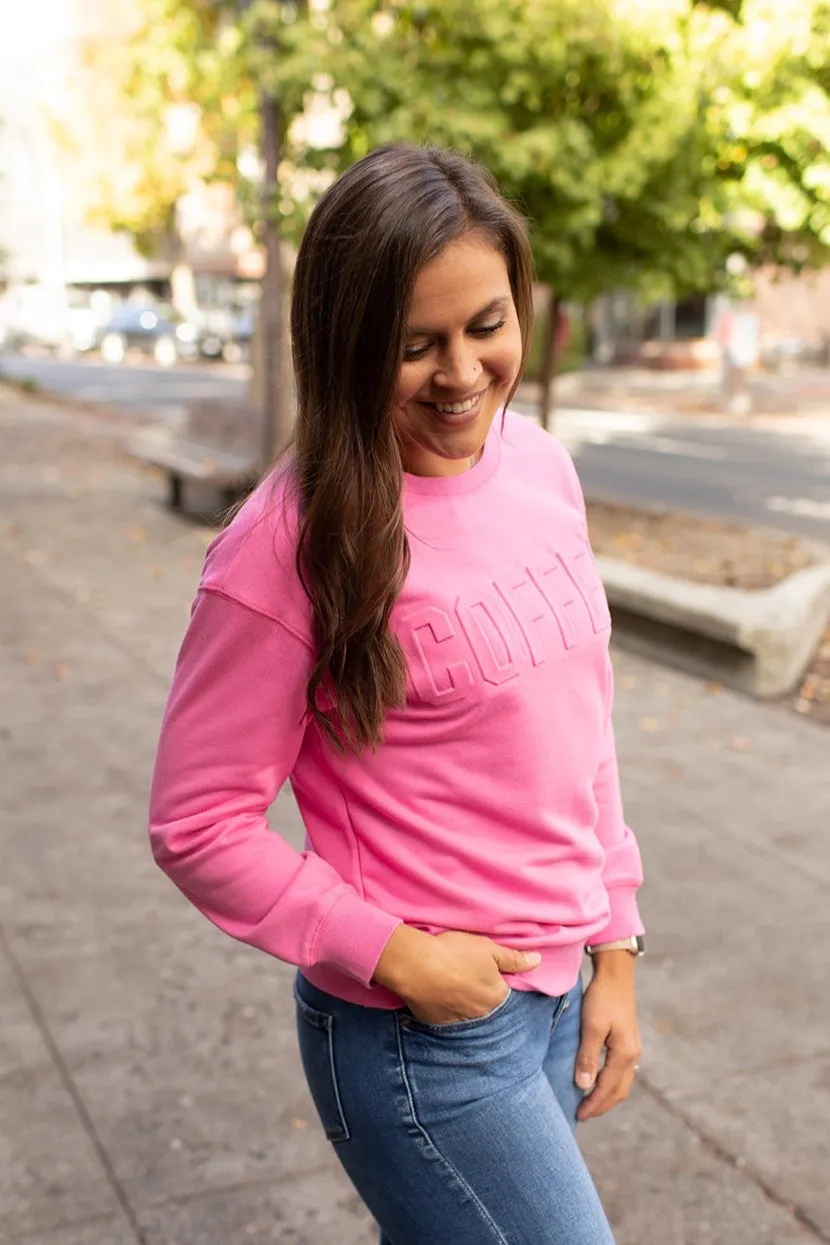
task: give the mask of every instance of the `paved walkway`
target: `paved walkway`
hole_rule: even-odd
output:
[[[368,1245],[375,1236],[312,1118],[295,1051],[289,969],[221,936],[183,901],[150,861],[144,831],[147,784],[162,705],[208,533],[163,511],[163,482],[120,458],[102,423],[0,390],[0,773],[0,1016],[0,1241],[14,1245]],[[640,660],[619,656],[617,726],[629,819],[639,831],[649,876],[643,902],[651,943],[639,977],[645,1047],[640,1081],[628,1105],[583,1130],[582,1142],[617,1231],[618,1245],[789,1245],[830,1240],[830,1033],[827,980],[830,802],[826,771],[830,734],[775,707],[763,707]],[[274,820],[295,843],[300,830],[292,803],[280,800]]]

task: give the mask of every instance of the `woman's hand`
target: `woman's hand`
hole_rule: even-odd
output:
[[[627,1097],[633,1083],[637,1062],[641,1053],[641,1043],[636,1012],[634,977],[636,958],[626,951],[596,952],[593,961],[593,977],[582,999],[581,1040],[575,1068],[575,1079],[578,1087],[590,1091],[578,1109],[577,1118],[582,1121],[602,1115]],[[603,1049],[605,1053],[604,1064],[600,1067]]]
[[[508,988],[501,974],[523,972],[536,967],[541,959],[538,953],[527,953],[504,947],[485,937],[457,931],[429,935],[402,924],[394,930],[379,960],[372,981],[390,989],[403,998],[416,1018],[428,1024],[447,1024],[483,1016],[493,1010],[506,996]]]

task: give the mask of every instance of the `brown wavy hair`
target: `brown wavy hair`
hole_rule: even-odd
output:
[[[317,661],[307,687],[307,709],[336,748],[356,752],[380,744],[386,712],[405,703],[407,666],[404,654],[390,627],[390,617],[409,570],[409,552],[402,507],[402,453],[391,414],[403,355],[407,313],[418,272],[452,241],[473,230],[489,237],[505,259],[521,329],[525,361],[532,328],[532,263],[524,220],[500,195],[491,176],[456,152],[396,144],[379,148],[354,164],[327,190],[314,209],[301,242],[294,274],[291,313],[292,346],[297,392],[297,417],[293,453],[301,509],[296,569],[313,608]]]

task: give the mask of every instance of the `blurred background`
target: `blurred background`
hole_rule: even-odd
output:
[[[164,0],[0,0],[0,707],[0,1240],[13,1245],[241,1245],[249,1240],[367,1245],[374,1233],[315,1126],[294,1051],[289,970],[223,938],[185,905],[147,859],[146,786],[170,674],[207,545],[227,505],[249,488],[290,433],[293,413],[286,312],[297,240],[317,197],[344,168],[379,143],[402,139],[456,147],[481,159],[528,218],[537,271],[535,340],[514,405],[559,437],[573,454],[587,497],[589,525],[614,616],[618,739],[627,811],[644,847],[649,954],[639,975],[645,1055],[633,1100],[582,1138],[621,1245],[785,1245],[830,1240],[830,1050],[827,1003],[830,648],[830,8],[826,0]],[[300,847],[304,836],[289,794],[281,795],[273,825]]]
[[[0,239],[3,249],[0,339],[6,351],[49,351],[60,357],[119,363],[149,334],[148,355],[160,363],[247,359],[272,228],[282,238],[289,269],[291,248],[318,193],[348,163],[378,143],[399,138],[456,146],[481,158],[532,221],[541,314],[530,379],[546,379],[548,324],[561,320],[559,370],[621,362],[673,368],[710,365],[730,337],[740,365],[830,364],[830,277],[820,271],[828,256],[828,22],[826,6],[813,0],[772,1],[606,0],[517,3],[271,2],[202,3],[198,0],[41,0],[27,7],[7,6],[10,36],[3,41],[0,93]],[[139,311],[151,306],[160,319],[151,329]]]

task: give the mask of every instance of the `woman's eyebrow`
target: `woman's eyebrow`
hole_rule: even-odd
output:
[[[509,305],[510,297],[505,295],[494,299],[474,314],[467,323],[471,323],[489,314],[498,309],[502,309]],[[435,330],[428,328],[413,325],[409,325],[406,330],[408,335],[413,336],[431,336],[435,334]]]

